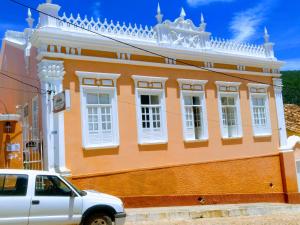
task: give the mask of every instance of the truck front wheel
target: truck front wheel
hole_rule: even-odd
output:
[[[85,223],[83,224],[86,225],[112,225],[112,221],[110,217],[104,214],[94,214],[92,215],[88,218],[87,219]]]

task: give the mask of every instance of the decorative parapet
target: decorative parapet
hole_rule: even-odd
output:
[[[48,30],[59,29],[66,32],[81,33],[97,36],[97,33],[123,41],[136,41],[141,44],[156,46],[161,46],[169,48],[182,49],[198,52],[203,52],[201,51],[232,55],[236,55],[275,60],[273,48],[273,43],[269,42],[269,34],[265,28],[265,43],[261,45],[256,45],[221,39],[211,37],[211,33],[206,31],[206,23],[202,13],[200,19],[200,23],[197,27],[191,19],[186,19],[186,14],[183,8],[179,17],[173,21],[167,20],[163,20],[163,15],[158,4],[156,19],[158,23],[153,27],[138,25],[129,23],[129,24],[104,20],[82,17],[78,14],[75,18],[71,13],[68,17],[64,12],[62,16],[59,16],[60,5],[52,4],[51,0],[47,2],[39,5],[37,10],[41,11],[36,29],[44,29],[51,28]],[[72,49],[67,46],[67,53],[80,55],[81,49]],[[27,19],[30,28],[32,27],[33,19],[30,12]],[[19,40],[23,42],[22,33],[14,33],[16,40],[20,36]],[[39,46],[44,51],[48,49],[43,46]],[[60,46],[57,46],[57,52],[60,52]],[[13,36],[10,32],[7,36]],[[119,53],[120,57],[122,52]],[[127,56],[123,54],[122,56]]]
[[[260,45],[255,45],[246,43],[242,43],[231,40],[226,40],[218,38],[211,38],[209,45],[211,49],[218,52],[236,54],[248,56],[261,57],[266,57],[266,52],[264,46]]]
[[[183,17],[183,14],[173,22],[167,20],[162,23],[159,23],[154,27],[143,26],[129,23],[128,25],[124,23],[110,21],[109,23],[107,19],[102,20],[92,18],[88,19],[86,15],[83,19],[79,14],[75,18],[71,13],[69,17],[64,13],[57,22],[57,26],[62,29],[68,31],[89,33],[88,30],[117,38],[142,41],[142,42],[163,45],[172,47],[199,50],[209,50],[223,53],[257,57],[267,57],[265,47],[262,45],[256,45],[236,42],[232,40],[227,40],[210,37],[211,33],[205,31],[206,24],[203,18],[199,27],[195,26],[192,21]]]
[[[84,32],[89,33],[88,29],[89,30],[94,32],[98,32],[102,34],[111,35],[118,37],[136,40],[150,41],[155,42],[155,33],[152,27],[144,26],[140,25],[139,28],[136,24],[132,25],[130,22],[127,26],[124,22],[122,25],[118,22],[115,23],[111,20],[109,23],[106,18],[104,21],[100,21],[100,19],[94,20],[93,16],[89,21],[86,15],[83,20],[79,14],[78,14],[76,18],[71,14],[68,18],[65,13],[60,17],[60,21],[58,21],[58,26],[63,29],[70,31],[80,32]]]

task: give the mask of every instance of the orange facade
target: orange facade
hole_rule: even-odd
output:
[[[39,156],[43,155],[43,168],[49,170],[54,170],[69,177],[75,184],[84,189],[95,189],[123,197],[127,206],[140,206],[202,204],[266,201],[271,202],[295,202],[299,200],[294,152],[287,148],[283,110],[279,68],[283,64],[276,59],[267,32],[264,45],[253,47],[236,43],[236,50],[231,42],[220,43],[216,40],[209,39],[210,33],[206,32],[203,20],[199,28],[183,26],[192,22],[181,17],[171,23],[157,23],[155,30],[147,30],[141,35],[119,33],[121,39],[129,35],[129,41],[136,40],[136,45],[167,56],[162,58],[110,41],[84,33],[63,23],[55,23],[49,18],[41,13],[39,27],[34,33],[32,26],[23,32],[30,41],[19,47],[17,41],[15,33],[9,33],[2,49],[2,64],[1,71],[11,73],[23,81],[39,88],[38,93],[34,93],[35,89],[7,78],[3,82],[9,87],[26,88],[24,92],[1,92],[11,113],[17,113],[16,106],[23,110],[27,103],[29,109],[27,125],[25,126],[23,113],[16,130],[24,134],[24,127],[38,127],[39,133],[38,140],[44,152],[38,151]],[[176,40],[169,46],[159,32],[178,32],[189,37],[191,30],[198,35],[199,43],[188,46],[176,45]],[[53,97],[64,91],[71,94],[63,99],[71,103],[63,112],[53,112],[54,104]],[[24,166],[24,151],[28,151],[25,143],[37,137],[31,129],[17,159],[22,160],[19,166]],[[45,3],[38,8],[58,16],[59,5]],[[38,119],[34,119],[32,101],[38,95]],[[102,130],[114,130],[114,134],[105,136],[108,132],[99,133],[100,125]],[[2,158],[0,166],[5,164],[3,158],[6,153],[2,147],[0,154]],[[198,137],[195,130],[201,127],[202,137]],[[227,45],[231,48],[231,54],[225,54]],[[148,133],[152,129],[165,131]],[[208,43],[212,51],[202,44]],[[178,30],[176,25],[185,22]],[[188,136],[193,129],[193,139]],[[188,100],[197,105],[192,107]],[[150,108],[140,108],[143,104]],[[25,48],[30,50],[24,55]],[[151,117],[146,115],[151,110]],[[193,126],[189,131],[186,126]],[[64,15],[63,20],[69,19]],[[41,165],[34,167],[39,169]]]

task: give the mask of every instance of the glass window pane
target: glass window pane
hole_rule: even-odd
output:
[[[159,96],[155,95],[151,95],[151,105],[155,105],[159,104]]]
[[[87,104],[98,104],[98,94],[90,93],[88,93],[87,96]]]
[[[184,96],[184,104],[187,105],[192,105],[192,98],[189,96]]]
[[[38,176],[36,177],[35,190],[35,195],[38,196],[70,196],[71,189],[63,182],[56,176],[51,176],[41,175],[43,176]]]
[[[150,103],[150,96],[148,95],[141,95],[141,104],[145,105],[149,105]]]
[[[3,175],[1,179],[0,177],[0,183],[1,181],[2,185],[0,188],[0,196],[25,196],[27,192],[28,178],[28,176],[26,175],[5,175],[5,179]]]
[[[193,96],[193,105],[200,105],[200,97],[198,96]]]
[[[221,101],[222,105],[227,105],[228,104],[227,101],[227,97],[221,97]]]
[[[109,94],[100,94],[99,97],[100,104],[110,104],[110,98]]]

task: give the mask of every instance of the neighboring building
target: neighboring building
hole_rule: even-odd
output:
[[[285,113],[286,127],[287,131],[287,135],[290,136],[295,135],[300,136],[300,106],[293,104],[285,104],[284,107]]]
[[[40,81],[41,93],[37,99],[40,117],[29,122],[29,126],[42,129],[34,135],[33,128],[30,139],[38,135],[44,154],[44,169],[54,170],[70,177],[74,183],[83,188],[100,190],[123,197],[128,206],[173,205],[234,202],[299,202],[294,152],[288,147],[283,108],[280,68],[283,63],[274,57],[273,46],[265,30],[265,44],[257,46],[212,38],[202,15],[199,27],[186,17],[184,9],[175,21],[164,20],[159,7],[156,15],[157,23],[153,28],[123,24],[71,16],[59,13],[60,6],[49,2],[38,5],[38,9],[59,19],[40,13],[37,28],[32,28],[33,20],[30,13],[27,19],[30,27],[23,32],[7,31],[2,48],[3,59],[2,70],[10,71],[14,68],[14,73]],[[53,106],[58,107],[62,99],[70,100],[70,106],[64,111],[53,113]],[[20,100],[11,103],[24,109],[34,98],[26,99],[16,98]],[[169,57],[165,59],[129,46],[133,45]],[[121,41],[117,42],[83,29],[88,29]],[[61,98],[63,90],[69,97]],[[200,66],[206,69],[190,66],[183,63]],[[28,124],[23,115],[22,124]]]

